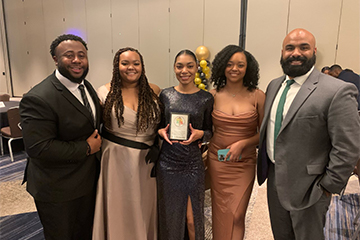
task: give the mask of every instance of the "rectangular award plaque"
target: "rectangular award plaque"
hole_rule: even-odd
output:
[[[187,140],[188,136],[189,115],[189,114],[171,112],[170,125],[170,139],[173,140]]]

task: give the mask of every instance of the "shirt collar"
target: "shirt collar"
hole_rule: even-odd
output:
[[[295,76],[294,81],[301,86],[306,80],[308,77],[312,72],[314,69],[314,65],[307,73],[301,76],[296,77]],[[285,81],[290,80],[289,76],[287,74],[284,82],[287,82]]]
[[[84,81],[83,81],[79,84],[71,81],[67,78],[62,75],[58,70],[57,68],[55,71],[55,75],[58,80],[68,89],[72,92],[76,90],[78,89],[76,88],[78,88],[80,84],[84,84]]]

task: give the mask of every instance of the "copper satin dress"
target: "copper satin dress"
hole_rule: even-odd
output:
[[[242,159],[238,162],[219,162],[217,155],[217,150],[224,149],[229,145],[242,139],[247,139],[257,134],[258,122],[257,100],[253,111],[245,112],[238,115],[230,115],[214,109],[212,115],[214,130],[213,137],[210,142],[208,153],[208,165],[211,178],[212,215],[213,235],[213,240],[225,240],[232,239],[232,234],[234,226],[234,218],[237,214],[238,208],[246,190],[253,187],[255,177],[256,157],[256,147],[245,148],[242,153]],[[254,94],[256,99],[257,93]]]

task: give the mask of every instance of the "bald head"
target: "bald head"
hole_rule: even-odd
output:
[[[283,49],[285,48],[287,44],[295,42],[301,42],[309,44],[315,51],[316,53],[316,43],[315,38],[313,35],[313,34],[306,30],[304,29],[299,28],[292,30],[285,38],[283,42]]]
[[[315,63],[316,59],[315,37],[307,30],[298,28],[291,31],[285,38],[283,42],[281,63],[284,73],[288,75],[291,78],[297,77],[306,74],[312,67]]]

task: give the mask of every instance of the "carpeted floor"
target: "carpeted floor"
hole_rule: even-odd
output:
[[[40,240],[44,239],[41,226],[32,197],[25,191],[25,185],[21,185],[24,170],[26,162],[24,152],[15,153],[15,160],[12,164],[8,155],[0,158],[0,239],[9,240],[27,239]],[[327,220],[325,230],[326,240],[342,240],[349,239],[349,235],[354,232],[354,226],[353,221],[356,214],[360,209],[359,205],[360,199],[360,189],[357,177],[351,177],[346,188],[345,194],[341,201],[339,196],[334,195],[327,216]],[[246,217],[246,240],[273,240],[267,206],[266,193],[266,184],[259,186],[255,182]],[[211,202],[210,189],[205,192],[205,218],[206,240],[212,240],[211,217]]]
[[[360,194],[348,194],[341,197],[339,196],[335,196],[332,198],[332,202],[329,208],[327,215],[325,229],[329,229],[329,231],[325,231],[325,235],[326,239],[339,239],[343,240],[350,239],[354,235],[355,229],[354,220],[356,215],[360,209]],[[360,220],[356,222],[358,226],[360,224]]]
[[[37,212],[31,212],[29,213],[25,213],[7,216],[0,218],[0,238],[6,240],[4,239],[11,240],[23,240],[27,239],[36,240],[43,240],[44,238],[42,227]]]

